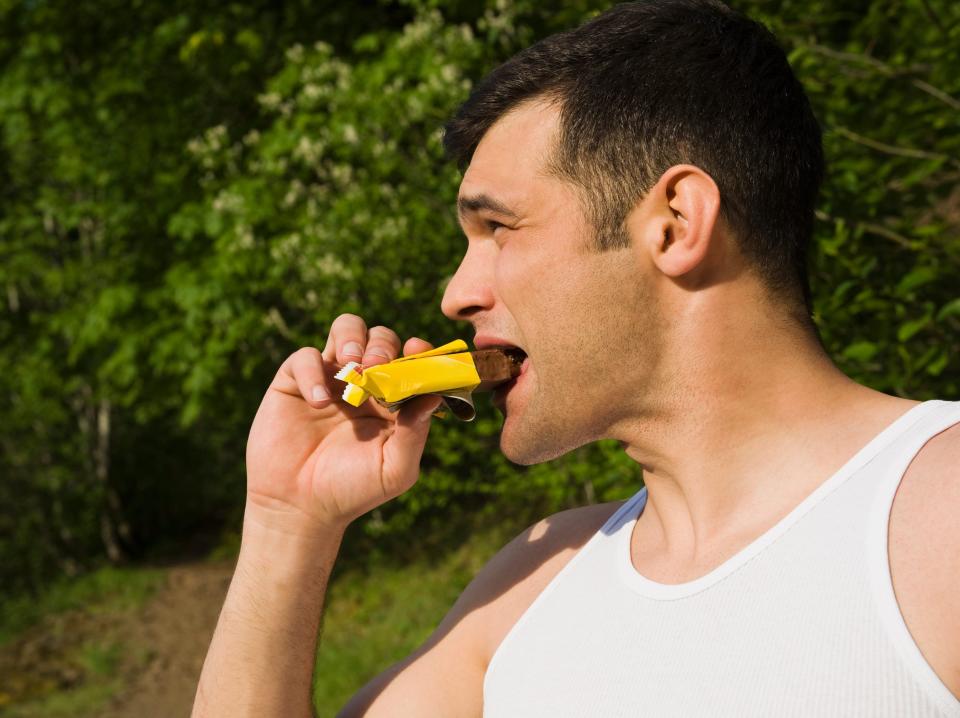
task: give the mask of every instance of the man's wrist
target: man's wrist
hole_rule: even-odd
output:
[[[296,586],[302,592],[310,592],[315,589],[325,593],[327,581],[339,550],[345,528],[324,526],[302,515],[297,515],[285,509],[248,500],[245,510],[241,545],[237,571],[246,575],[247,581]]]
[[[284,536],[291,544],[328,544],[332,541],[339,543],[348,525],[346,521],[339,524],[322,521],[278,500],[260,495],[248,494],[244,514],[244,533],[275,534],[277,541],[282,541]]]
[[[225,605],[225,621],[228,625],[254,627],[259,631],[268,631],[277,637],[311,635],[316,632],[324,604],[328,583],[340,546],[342,532],[317,529],[308,530],[298,524],[282,521],[272,512],[265,513],[248,502],[244,517],[243,536],[234,576]]]

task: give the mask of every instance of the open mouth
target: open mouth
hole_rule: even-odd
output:
[[[474,391],[489,391],[512,382],[521,375],[527,358],[526,353],[518,347],[511,345],[492,345],[482,347],[471,353],[481,382]]]
[[[473,391],[495,391],[499,393],[502,388],[508,388],[514,385],[518,377],[522,374],[527,363],[527,355],[525,351],[516,345],[508,344],[498,339],[491,341],[481,336],[475,343],[476,350],[471,353],[481,382]]]
[[[504,352],[514,365],[519,369],[527,358],[527,354],[523,350],[518,347],[512,346],[503,346],[499,347],[496,347]]]
[[[496,350],[506,356],[510,362],[512,379],[520,374],[528,358],[527,352],[515,345],[500,344],[482,347],[485,350]]]
[[[481,350],[495,350],[501,357],[500,362],[505,356],[509,363],[508,372],[497,377],[498,381],[492,382],[482,388],[487,388],[493,392],[493,401],[495,405],[505,411],[506,396],[521,378],[530,363],[526,351],[515,345],[499,344],[484,345]]]

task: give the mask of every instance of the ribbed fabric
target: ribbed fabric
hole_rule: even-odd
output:
[[[929,401],[913,407],[871,441],[781,521],[732,558],[702,578],[679,585],[658,584],[639,575],[630,561],[630,535],[647,499],[644,489],[627,502],[564,568],[530,606],[498,648],[489,665],[484,684],[484,717],[523,718],[581,716],[669,716],[792,717],[960,717],[960,703],[931,669],[910,636],[894,597],[887,554],[887,526],[894,495],[909,462],[929,439],[960,420],[960,402]]]

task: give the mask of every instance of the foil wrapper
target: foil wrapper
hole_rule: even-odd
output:
[[[433,350],[400,358],[387,363],[364,367],[354,362],[348,363],[336,374],[336,378],[347,383],[341,398],[352,406],[359,406],[370,397],[394,412],[405,402],[418,396],[431,394],[443,397],[446,408],[459,419],[470,422],[476,415],[472,394],[477,391],[488,391],[518,376],[522,362],[521,353],[508,349],[484,349],[471,352],[464,340],[456,340]]]

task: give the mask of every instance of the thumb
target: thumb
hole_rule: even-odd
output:
[[[418,478],[421,458],[429,431],[433,413],[443,400],[439,396],[424,396],[409,402],[401,408],[392,434],[383,445],[383,477],[385,486],[390,487],[397,495],[411,488]]]

